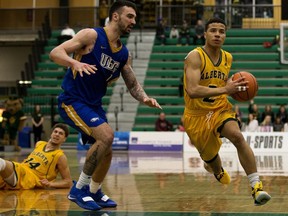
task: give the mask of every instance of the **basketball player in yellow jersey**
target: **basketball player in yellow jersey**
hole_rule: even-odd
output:
[[[220,137],[225,137],[231,141],[237,149],[239,160],[247,175],[252,189],[252,195],[256,205],[262,205],[269,201],[271,197],[267,192],[263,191],[262,183],[257,172],[256,164],[254,154],[252,150],[245,140],[240,130],[239,124],[235,113],[232,109],[232,105],[228,101],[227,96],[235,93],[241,89],[237,87],[247,84],[243,77],[233,81],[229,77],[229,73],[232,63],[232,55],[221,49],[226,37],[226,24],[222,19],[216,18],[212,18],[206,23],[204,35],[206,40],[205,45],[197,48],[193,50],[186,56],[184,64],[184,98],[185,102],[184,119],[184,128],[192,143],[197,149],[204,163],[205,167],[208,171],[213,173],[217,180],[223,184],[230,184],[230,177],[226,170],[222,167],[221,159],[218,153],[222,143]]]
[[[0,158],[0,189],[22,189],[45,188],[70,188],[72,185],[72,180],[70,175],[70,171],[65,154],[60,148],[63,143],[65,142],[69,132],[68,126],[60,123],[55,125],[52,129],[52,133],[48,142],[42,141],[37,142],[35,148],[31,154],[21,163],[9,161],[4,159]],[[59,172],[62,178],[63,179],[55,180]]]

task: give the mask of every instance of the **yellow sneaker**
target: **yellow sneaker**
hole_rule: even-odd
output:
[[[229,175],[227,171],[224,169],[222,168],[221,167],[222,171],[221,173],[216,175],[215,173],[214,175],[215,177],[220,183],[225,184],[229,184],[231,180]]]
[[[263,205],[267,203],[271,198],[271,197],[267,192],[263,191],[263,189],[262,182],[260,181],[255,184],[254,188],[252,188],[252,196],[254,200],[254,204],[257,206]]]

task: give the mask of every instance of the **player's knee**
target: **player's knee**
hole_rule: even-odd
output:
[[[245,140],[241,132],[236,132],[236,134],[235,132],[231,138],[229,138],[231,142],[235,145],[236,148],[241,146],[241,145],[245,143]]]
[[[105,156],[107,158],[111,158],[112,160],[112,154],[113,150],[112,152],[112,146],[108,148],[107,148]]]
[[[106,142],[109,147],[113,145],[112,144],[114,139],[114,134],[112,133],[110,134],[108,134],[106,138]]]
[[[106,131],[105,135],[102,136],[100,140],[100,138],[95,139],[102,143],[106,146],[106,149],[110,148],[112,145],[114,138],[114,133],[107,133]]]
[[[6,167],[6,161],[4,159],[0,158],[0,172],[4,170]]]

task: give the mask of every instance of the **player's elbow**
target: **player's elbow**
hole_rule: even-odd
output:
[[[73,184],[73,183],[72,179],[64,179],[64,183],[62,188],[71,188]]]
[[[73,183],[71,179],[70,178],[68,182],[67,180],[67,188],[71,188],[73,185]]]
[[[49,54],[49,59],[52,61],[54,61],[54,50],[52,50]]]
[[[55,62],[58,51],[57,52],[57,47],[53,49],[52,50],[49,54],[49,56],[50,60]]]
[[[52,61],[56,60],[55,59],[55,54],[56,52],[54,48],[49,54],[49,59]]]
[[[199,97],[199,96],[196,90],[194,89],[188,89],[190,90],[185,89],[186,92],[191,99]]]

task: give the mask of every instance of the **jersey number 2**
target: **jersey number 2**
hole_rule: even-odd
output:
[[[203,98],[203,102],[213,103],[215,100],[213,97],[208,98],[210,97],[205,97],[207,98]],[[217,88],[217,86],[215,85],[210,85],[207,87],[212,88]]]

